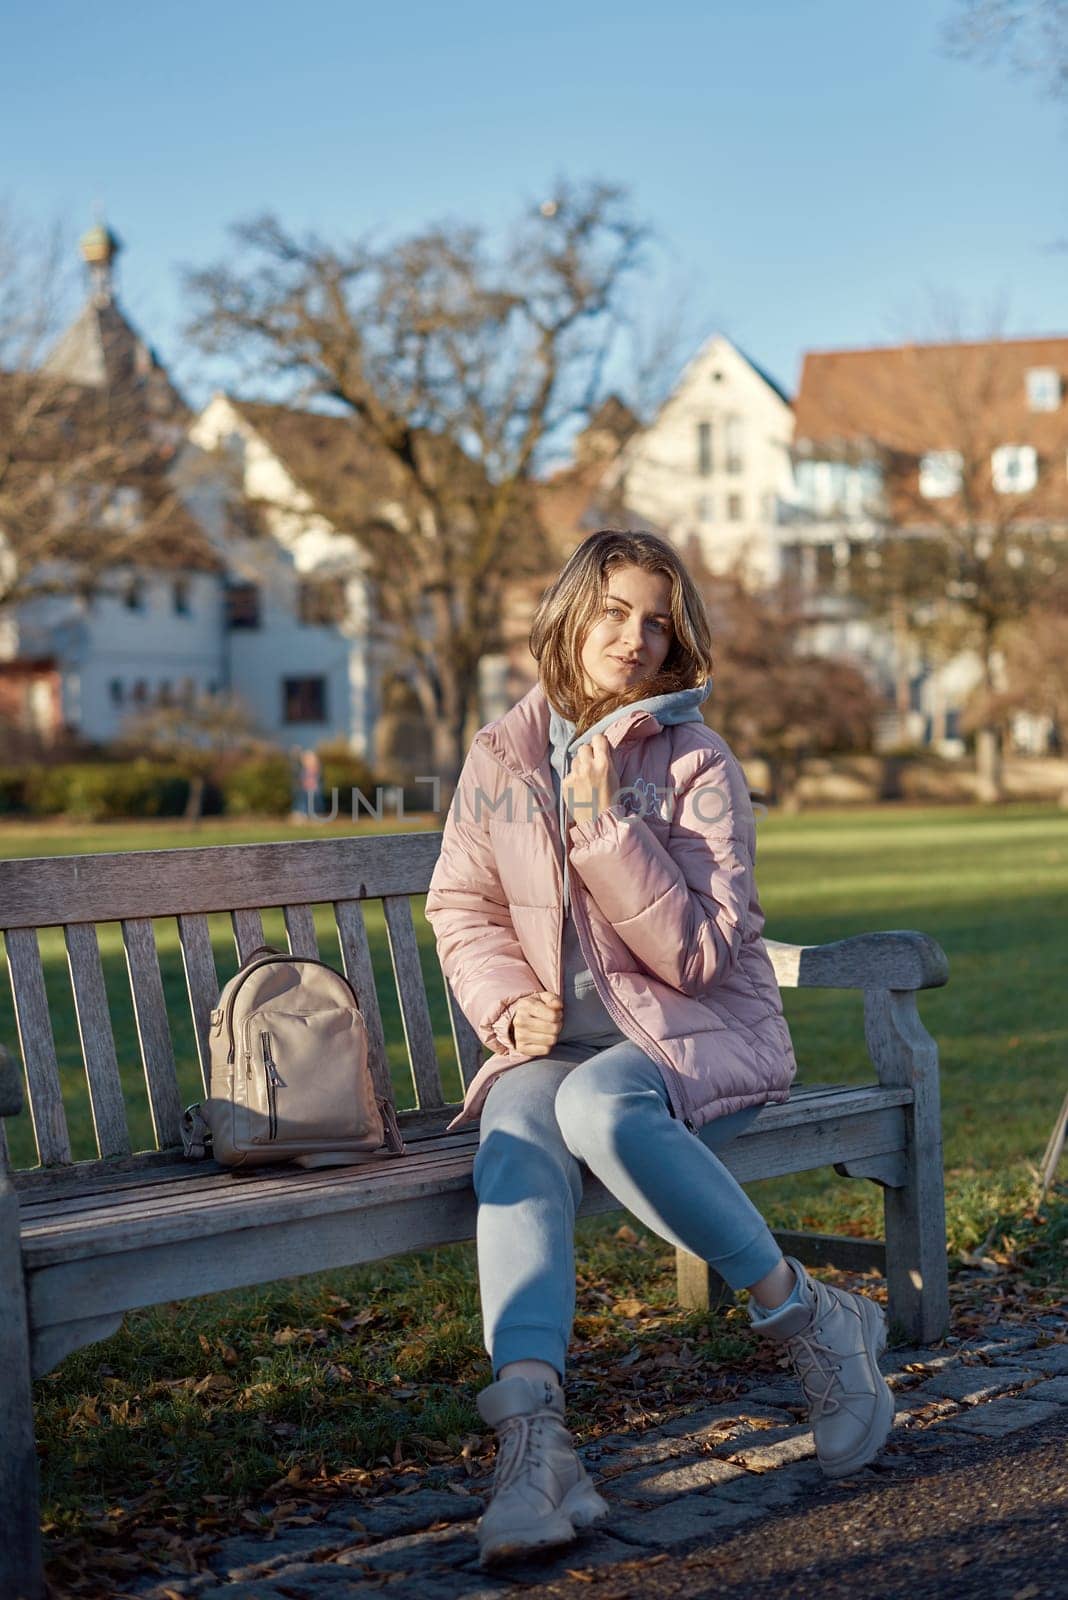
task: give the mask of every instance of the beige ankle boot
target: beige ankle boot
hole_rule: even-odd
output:
[[[596,1491],[576,1453],[564,1421],[564,1395],[560,1384],[514,1376],[492,1383],[476,1397],[481,1417],[495,1428],[499,1439],[492,1499],[479,1524],[480,1563],[485,1567],[505,1559],[573,1542],[578,1528],[588,1526],[607,1514],[610,1507]]]
[[[749,1316],[758,1333],[784,1344],[808,1400],[817,1459],[826,1477],[838,1479],[858,1470],[876,1457],[892,1430],[895,1398],[876,1364],[887,1343],[885,1314],[874,1300],[823,1284],[809,1276],[799,1260],[786,1256],[798,1282],[800,1300],[767,1314],[750,1298]]]

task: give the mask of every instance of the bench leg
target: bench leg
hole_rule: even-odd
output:
[[[0,1516],[4,1528],[0,1543],[0,1594],[8,1600],[42,1600],[46,1593],[41,1548],[37,1458],[35,1442],[26,1297],[21,1255],[18,1200],[7,1176],[0,1168],[0,1441]]]
[[[808,1232],[774,1229],[772,1234],[785,1255],[791,1255],[808,1267],[832,1267],[852,1272],[885,1274],[885,1248],[882,1241]],[[735,1292],[709,1263],[677,1247],[676,1252],[677,1293],[680,1306],[685,1309],[716,1310],[735,1301]]]
[[[909,1341],[924,1345],[942,1338],[949,1325],[948,1271],[937,1045],[920,1022],[914,991],[866,991],[864,995],[866,1042],[881,1084],[912,1089],[914,1101],[903,1108],[906,1128],[904,1183],[884,1189],[884,1206],[889,1318]]]
[[[715,1310],[734,1301],[735,1295],[726,1280],[706,1261],[677,1246],[676,1251],[676,1273],[678,1302],[681,1308],[689,1310]]]

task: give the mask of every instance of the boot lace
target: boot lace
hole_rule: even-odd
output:
[[[840,1408],[840,1402],[832,1392],[841,1386],[838,1375],[841,1371],[840,1353],[811,1334],[800,1332],[789,1341],[791,1358],[805,1394],[811,1406],[813,1420],[817,1420],[826,1414],[831,1415]]]
[[[509,1487],[520,1476],[527,1466],[541,1464],[541,1429],[537,1426],[538,1418],[521,1414],[508,1419],[498,1427],[499,1444],[493,1486],[495,1493]]]

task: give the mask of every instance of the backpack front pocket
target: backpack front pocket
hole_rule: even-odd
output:
[[[245,1076],[248,1118],[246,1136],[249,1143],[285,1145],[307,1149],[334,1143],[368,1142],[376,1145],[381,1139],[377,1109],[361,1063],[367,1058],[362,1019],[354,1012],[335,1007],[315,1012],[283,1012],[273,1007],[245,1020]]]

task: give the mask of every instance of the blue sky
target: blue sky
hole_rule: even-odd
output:
[[[557,0],[526,8],[473,0],[371,7],[354,0],[214,1],[8,0],[0,65],[0,199],[29,222],[62,221],[73,244],[100,204],[127,246],[119,277],[125,308],[198,401],[197,359],[183,346],[180,264],[205,265],[227,251],[227,223],[272,207],[290,224],[345,238],[374,229],[384,237],[451,216],[498,227],[561,174],[620,180],[662,240],[642,301],[651,328],[681,302],[694,339],[721,328],[793,390],[803,349],[863,345],[931,334],[931,291],[958,297],[968,333],[988,333],[997,306],[1005,334],[1068,332],[1068,254],[1050,247],[1068,236],[1065,114],[1008,70],[949,61],[939,47],[951,0],[858,4],[856,0],[749,0],[749,4]]]

